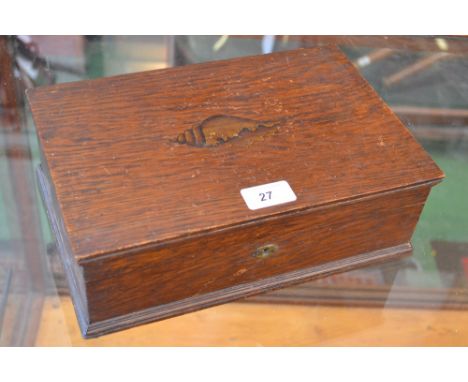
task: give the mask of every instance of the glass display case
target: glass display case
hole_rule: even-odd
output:
[[[105,345],[230,345],[468,345],[468,236],[468,39],[460,37],[363,36],[153,36],[2,36],[0,40],[0,345],[78,345],[82,346]],[[81,337],[63,271],[36,184],[34,170],[40,161],[34,124],[24,95],[27,88],[45,85],[190,64],[328,44],[337,45],[424,147],[446,175],[446,179],[431,192],[412,239],[413,255],[401,260],[327,277],[231,303],[89,340]]]

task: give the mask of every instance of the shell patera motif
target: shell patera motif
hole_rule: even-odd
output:
[[[223,115],[216,115],[206,119],[196,127],[188,129],[178,135],[177,140],[178,144],[185,144],[197,147],[210,147],[219,145],[233,139],[261,129],[269,129],[278,127],[278,122],[266,121],[259,121],[245,118]]]

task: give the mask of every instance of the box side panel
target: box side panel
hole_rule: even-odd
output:
[[[207,236],[194,237],[144,252],[123,254],[83,263],[90,319],[93,323],[157,306],[161,306],[185,299],[194,298],[216,291],[261,280],[343,259],[408,243],[412,234],[429,191],[428,185],[368,198],[350,203],[331,206],[327,208],[307,211],[255,224],[247,224],[228,231],[220,231]],[[263,256],[263,248],[267,248],[267,253]]]
[[[87,302],[86,298],[85,285],[81,268],[76,262],[71,252],[63,222],[56,203],[55,193],[48,176],[47,166],[43,163],[36,170],[37,178],[41,196],[45,205],[48,219],[52,230],[54,234],[57,247],[67,279],[70,292],[75,310],[81,330],[84,332],[89,324]]]

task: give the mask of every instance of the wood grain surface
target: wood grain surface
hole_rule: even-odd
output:
[[[391,191],[386,194],[368,197],[358,201],[344,203],[298,214],[294,218],[285,216],[227,232],[222,231],[212,235],[189,239],[157,247],[151,251],[131,253],[127,256],[107,256],[100,259],[89,259],[80,267],[73,263],[61,230],[56,227],[60,223],[47,190],[47,184],[39,171],[43,194],[53,228],[56,233],[59,251],[66,271],[78,319],[84,336],[92,337],[155,320],[163,319],[281,287],[309,280],[318,277],[409,255],[411,247],[408,242],[430,188],[425,184],[398,192]],[[273,240],[280,250],[273,256],[266,259],[256,257],[253,244],[265,239],[269,243]],[[231,256],[226,256],[228,245]]]
[[[160,242],[278,214],[376,193],[438,178],[443,174],[340,51],[332,48],[314,48],[273,54],[114,77],[34,89],[28,94],[42,147],[66,227],[73,254],[79,259]],[[195,127],[213,115],[273,121],[279,121],[280,127],[269,134],[252,135],[203,150],[174,142],[182,132]],[[239,193],[240,189],[286,179],[298,197],[296,203],[254,211],[247,209]]]
[[[113,317],[217,291],[237,285],[241,285],[334,261],[387,248],[392,248],[409,241],[428,192],[428,187],[414,189],[401,195],[392,193],[378,202],[372,199],[328,209],[299,214],[239,228],[232,232],[222,232],[158,247],[148,252],[135,253],[131,256],[110,257],[88,262],[84,268],[84,278],[90,291],[88,298],[91,321],[99,321]],[[279,251],[266,259],[260,259],[254,256],[256,248],[270,243],[277,244]],[[242,294],[247,296],[252,288],[247,288]]]
[[[97,335],[156,319],[166,318],[326,274],[408,254],[410,238],[431,186],[442,179],[443,173],[337,48],[313,48],[108,78],[36,89],[28,93],[43,153],[43,172],[39,172],[41,187],[68,276],[79,320],[84,335]],[[248,209],[240,194],[240,189],[286,179],[298,197],[295,202],[253,211]],[[259,248],[276,248],[266,259],[255,255]]]

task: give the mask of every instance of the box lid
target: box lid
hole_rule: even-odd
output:
[[[28,94],[42,149],[72,252],[78,260],[164,242],[213,230],[223,229],[251,221],[441,179],[444,175],[408,131],[337,48],[320,47],[104,78],[32,89]],[[285,180],[298,198],[293,202],[255,210],[249,209],[240,192],[244,188]]]

